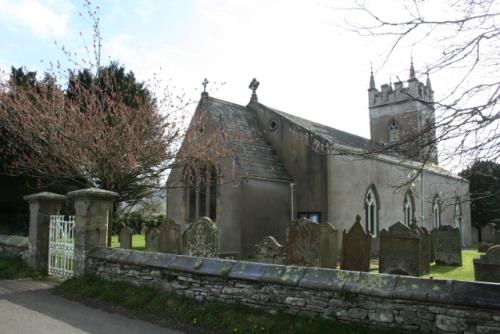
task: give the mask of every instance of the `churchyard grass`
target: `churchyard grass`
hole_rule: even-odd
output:
[[[141,234],[134,234],[132,238],[132,249],[137,250],[141,251],[145,250],[145,236]],[[112,238],[111,247],[113,248],[117,248],[120,246],[117,235],[113,235]]]
[[[12,256],[0,255],[0,279],[10,279],[33,278],[40,278],[43,276],[37,272],[32,270],[23,259],[19,256]]]
[[[466,250],[462,250],[462,266],[460,267],[431,264],[431,273],[423,277],[432,277],[435,279],[446,279],[453,280],[470,281],[474,281],[474,277],[473,258],[479,258],[482,253],[480,253],[475,249],[468,249]]]
[[[56,288],[57,291],[67,297],[94,303],[99,303],[104,306],[108,304],[128,312],[132,312],[136,316],[162,324],[174,325],[190,332],[198,332],[201,328],[219,333],[315,333],[359,334],[366,333],[376,334],[389,333],[418,333],[399,330],[392,328],[368,328],[358,324],[345,324],[326,319],[292,315],[277,312],[269,313],[264,311],[252,309],[246,306],[234,304],[226,304],[205,301],[201,302],[185,297],[166,292],[150,287],[142,286],[138,287],[125,282],[114,282],[102,279],[95,276],[86,276],[68,280]]]
[[[467,249],[462,251],[462,266],[460,267],[432,264],[430,274],[421,277],[427,278],[440,279],[453,280],[470,281],[474,281],[474,277],[473,258],[479,258],[482,253],[478,252],[477,249]],[[370,270],[373,274],[378,272],[378,260],[372,260]]]

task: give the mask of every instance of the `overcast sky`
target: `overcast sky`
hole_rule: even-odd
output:
[[[191,98],[198,99],[204,77],[211,82],[208,90],[214,97],[244,105],[248,102],[251,94],[248,85],[254,76],[261,82],[258,91],[259,102],[271,107],[365,137],[369,137],[368,101],[367,94],[371,61],[374,68],[377,86],[398,78],[406,80],[409,73],[410,57],[412,52],[417,71],[425,72],[426,64],[440,51],[424,46],[397,49],[387,63],[383,64],[389,45],[387,41],[359,36],[340,27],[347,12],[340,11],[325,1],[297,0],[126,0],[109,0],[100,5],[101,26],[105,59],[117,60],[135,73],[140,80],[147,80],[156,72],[179,88],[185,90]],[[22,66],[42,72],[48,67],[49,62],[66,59],[53,41],[84,56],[84,46],[91,44],[90,21],[78,14],[84,10],[79,0],[0,0],[0,67],[7,71],[11,65]],[[448,83],[439,76],[430,78],[437,97],[444,93]],[[388,11],[398,13],[397,1],[376,1]],[[213,82],[226,82],[221,88]]]

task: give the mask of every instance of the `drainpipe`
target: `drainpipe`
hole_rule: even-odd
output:
[[[421,220],[422,226],[426,226],[424,224],[425,215],[424,206],[425,202],[424,183],[424,171],[422,168],[420,177],[421,187]]]
[[[295,183],[290,183],[290,208],[291,220],[292,222],[295,218],[294,217],[294,191]]]

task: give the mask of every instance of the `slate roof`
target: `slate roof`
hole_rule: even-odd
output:
[[[279,115],[300,126],[310,132],[324,139],[333,144],[338,144],[371,152],[382,151],[386,154],[397,155],[402,157],[395,152],[388,152],[383,145],[369,139],[343,131],[318,123],[307,120],[263,105],[259,103],[260,106],[269,110]]]
[[[291,180],[289,175],[281,160],[271,145],[266,141],[265,136],[260,128],[256,114],[254,111],[247,107],[209,97],[208,98],[208,110],[218,124],[226,141],[233,152],[237,164],[242,176],[251,176],[265,178],[285,180]]]
[[[261,129],[255,112],[252,108],[217,99],[212,97],[208,97],[208,109],[218,123],[227,142],[232,150],[242,175],[284,180],[292,180],[281,160],[271,145],[267,141],[265,135]],[[365,152],[379,152],[384,155],[393,157],[397,159],[403,159],[410,164],[414,164],[416,168],[422,168],[421,163],[414,161],[409,157],[398,152],[387,150],[384,145],[369,139],[301,118],[258,103],[259,107],[264,108],[285,118],[313,134],[318,136],[331,143],[361,150]],[[439,174],[462,179],[437,165],[429,165],[424,168]]]

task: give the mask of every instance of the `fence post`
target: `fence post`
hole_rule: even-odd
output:
[[[105,247],[107,244],[107,239],[109,215],[113,208],[113,200],[118,197],[117,193],[96,188],[89,188],[69,192],[67,196],[74,200],[75,216],[75,250],[74,276],[80,276],[86,273],[86,254],[93,248],[101,246]]]
[[[29,233],[29,252],[28,262],[32,268],[38,271],[46,273],[48,269],[49,226],[50,222],[50,215],[58,214],[60,211],[63,204],[67,197],[59,194],[48,192],[41,192],[38,193],[27,195],[22,198],[29,203],[30,214]]]

